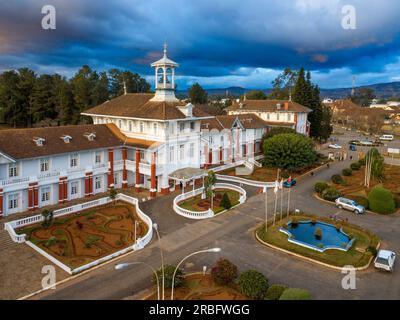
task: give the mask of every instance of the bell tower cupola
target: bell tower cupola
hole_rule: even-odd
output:
[[[163,57],[150,65],[155,68],[155,96],[150,100],[155,101],[179,101],[175,96],[175,68],[180,66],[177,63],[171,60],[167,56],[167,45],[168,44],[164,43]]]

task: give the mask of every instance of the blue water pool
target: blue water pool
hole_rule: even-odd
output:
[[[322,252],[328,249],[336,249],[346,251],[352,246],[355,239],[349,240],[348,235],[341,230],[337,230],[335,226],[333,225],[322,222],[317,222],[314,224],[310,221],[300,221],[296,227],[292,226],[290,222],[288,224],[288,228],[286,229],[281,228],[280,231],[286,233],[288,236],[288,241],[314,250]],[[314,233],[317,228],[321,228],[322,234],[321,239],[317,239]]]

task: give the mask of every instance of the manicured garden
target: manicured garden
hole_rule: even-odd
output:
[[[324,200],[332,201],[341,196],[354,200],[365,208],[377,213],[384,214],[389,214],[393,213],[400,208],[400,172],[399,167],[384,164],[382,158],[377,155],[377,160],[372,162],[369,170],[370,174],[369,186],[365,185],[366,173],[368,176],[368,170],[366,170],[366,164],[364,159],[352,163],[349,168],[343,169],[341,173],[333,175],[331,179],[331,183],[321,182],[317,182],[315,186],[315,190]]]
[[[259,300],[311,300],[311,295],[307,290],[295,288],[290,288],[284,285],[280,285],[276,284],[270,285],[268,280],[262,273],[255,270],[246,270],[239,274],[237,266],[227,259],[220,258],[212,268],[210,273],[203,274],[197,273],[185,275],[182,269],[178,269],[174,282],[174,300],[246,300],[250,299]],[[176,267],[169,265],[165,266],[165,298],[170,300],[172,284],[172,276]],[[157,299],[157,290],[145,298],[148,300],[153,300]],[[160,279],[162,273],[159,269],[157,273]],[[154,276],[152,281],[156,283]]]
[[[136,239],[145,235],[148,227],[137,215],[135,207],[126,203],[120,202],[114,204],[110,204],[90,209],[77,214],[73,214],[55,219],[51,219],[51,213],[47,212],[46,217],[43,223],[29,226],[16,230],[20,234],[26,234],[28,240],[66,265],[73,269],[99,259],[134,244],[135,240],[135,222],[137,222],[136,231]]]
[[[224,189],[215,189],[214,191],[213,204],[212,208],[215,214],[219,213],[236,205],[239,203],[240,193],[236,191],[232,190]],[[203,211],[208,210],[211,206],[211,197],[209,196],[202,199],[201,194],[190,198],[179,203],[179,206],[185,209],[193,211]]]
[[[294,253],[315,260],[337,267],[342,267],[346,265],[351,265],[355,267],[362,267],[368,264],[372,256],[376,254],[376,247],[379,243],[379,239],[369,231],[357,226],[349,224],[343,221],[334,221],[330,219],[322,217],[318,217],[302,213],[290,216],[277,221],[274,226],[272,220],[268,225],[267,231],[265,231],[265,223],[255,231],[259,239],[274,246]],[[323,252],[310,249],[288,241],[288,235],[280,230],[282,228],[287,228],[287,224],[291,222],[299,223],[301,221],[310,221],[323,222],[335,225],[338,230],[342,229],[351,239],[354,239],[353,245],[346,251],[334,249],[328,249]],[[323,233],[315,236],[324,237]]]

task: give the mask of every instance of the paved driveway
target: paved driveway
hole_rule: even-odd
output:
[[[190,259],[184,268],[187,272],[200,270],[204,265],[211,266],[220,255],[226,257],[238,265],[240,271],[252,268],[262,271],[269,279],[271,283],[282,283],[290,286],[309,289],[317,299],[400,299],[400,274],[397,270],[392,274],[377,271],[371,267],[365,271],[357,273],[357,290],[343,290],[341,286],[342,274],[338,271],[316,265],[263,246],[256,242],[253,235],[254,227],[264,219],[264,195],[253,195],[246,203],[227,213],[211,219],[196,221],[182,218],[170,211],[167,197],[143,204],[143,209],[152,211],[151,217],[160,224],[162,232],[162,245],[165,251],[167,263],[176,263],[184,256],[196,250],[218,246],[224,250],[221,254],[203,254]],[[113,271],[113,264],[107,264],[60,286],[56,289],[37,296],[34,298],[53,299],[127,299],[132,298],[150,285],[151,272],[140,265],[123,271]],[[320,171],[313,176],[302,180],[292,191],[292,209],[296,208],[309,212],[327,216],[338,211],[336,207],[317,200],[312,196],[313,186],[317,180],[324,180],[349,165],[349,161],[335,163],[328,169]],[[382,216],[371,214],[356,216],[352,213],[341,211],[340,215],[348,217],[350,221],[370,229],[382,237],[382,245],[400,253],[400,242],[398,235],[400,221],[398,216]],[[140,251],[123,258],[119,261],[145,261],[157,269],[160,265],[160,256],[157,244],[154,240],[151,245]],[[271,193],[269,205],[272,209],[273,198]]]

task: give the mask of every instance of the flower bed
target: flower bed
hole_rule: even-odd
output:
[[[213,201],[213,210],[215,214],[226,209],[220,205],[224,193],[226,193],[230,200],[232,206],[239,204],[240,193],[236,191],[232,190],[224,189],[215,189],[215,195]],[[178,204],[182,208],[192,211],[203,211],[208,210],[211,206],[211,202],[210,198],[201,199],[201,194],[200,194],[183,201]]]

